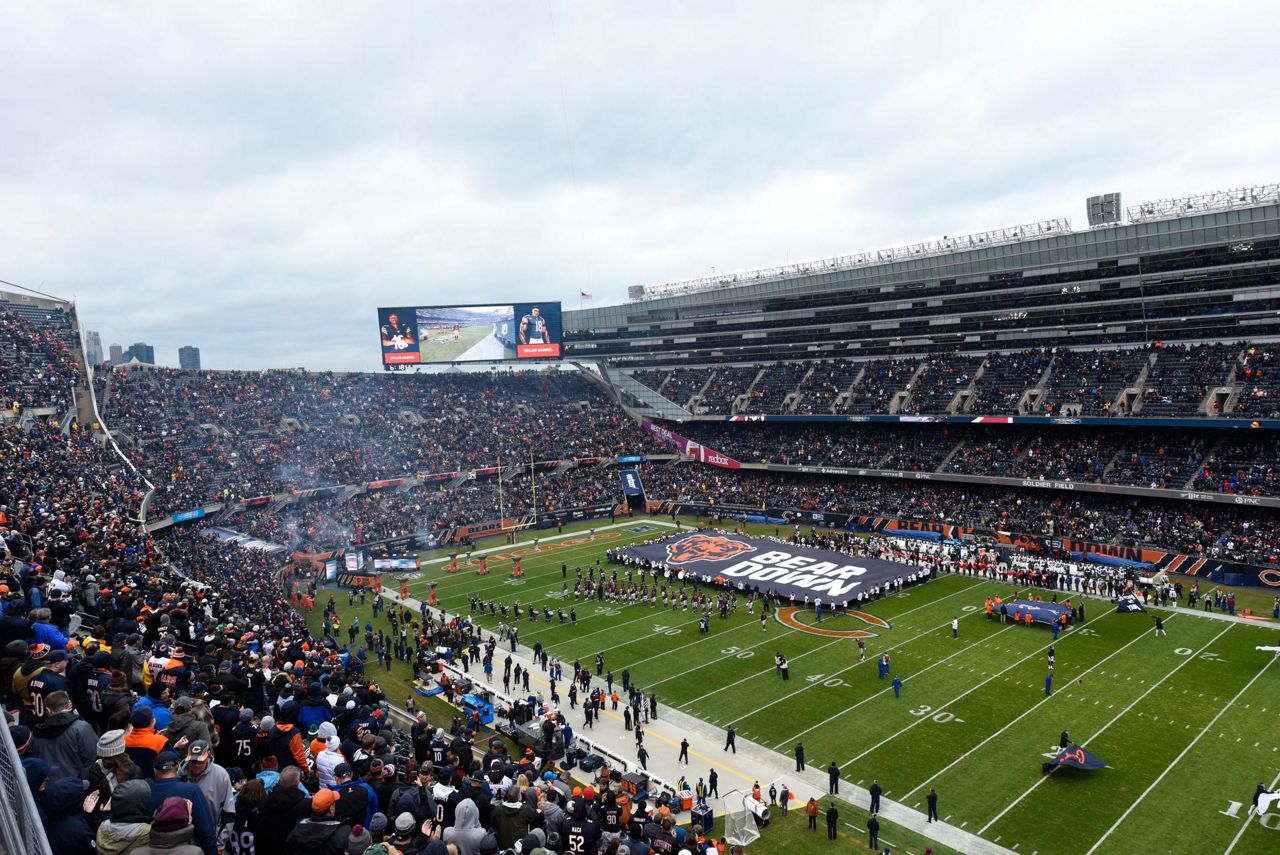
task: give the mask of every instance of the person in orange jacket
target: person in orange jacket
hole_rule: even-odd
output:
[[[810,798],[805,807],[805,812],[808,819],[808,829],[816,832],[817,826],[816,820],[819,812],[819,808],[818,804],[814,798]]]

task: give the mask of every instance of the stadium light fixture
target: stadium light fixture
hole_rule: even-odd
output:
[[[1280,184],[1268,184],[1206,193],[1189,196],[1143,202],[1126,209],[1127,219],[1132,223],[1174,218],[1188,212],[1209,213],[1259,205],[1280,203]]]
[[[651,285],[628,286],[628,296],[631,301],[636,301],[709,292],[757,282],[783,281],[808,275],[817,270],[849,270],[913,258],[944,255],[967,250],[1018,242],[1070,231],[1070,222],[1062,217],[1023,225],[958,236],[945,235],[938,239],[902,246],[816,260],[809,260],[787,265],[728,273]]]

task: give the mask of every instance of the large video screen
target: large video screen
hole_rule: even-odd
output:
[[[378,319],[383,366],[466,362],[536,361],[559,360],[562,354],[562,319],[560,302],[527,302],[529,303],[378,308]]]

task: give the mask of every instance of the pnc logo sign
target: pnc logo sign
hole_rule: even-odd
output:
[[[683,564],[699,561],[726,561],[746,553],[756,551],[756,547],[724,536],[714,535],[694,534],[667,545],[666,549],[668,562],[676,564]]]

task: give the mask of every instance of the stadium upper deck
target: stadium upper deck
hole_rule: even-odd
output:
[[[1175,341],[1257,341],[1280,335],[1280,201],[1270,187],[1262,196],[1243,195],[1232,208],[1074,232],[1061,220],[985,236],[956,238],[919,249],[880,253],[888,261],[835,259],[693,283],[657,287],[671,296],[566,313],[566,355],[572,359],[605,361],[622,368],[699,364],[772,362],[781,359],[867,359],[875,356],[967,352],[975,354],[1049,346],[1101,348]]]

